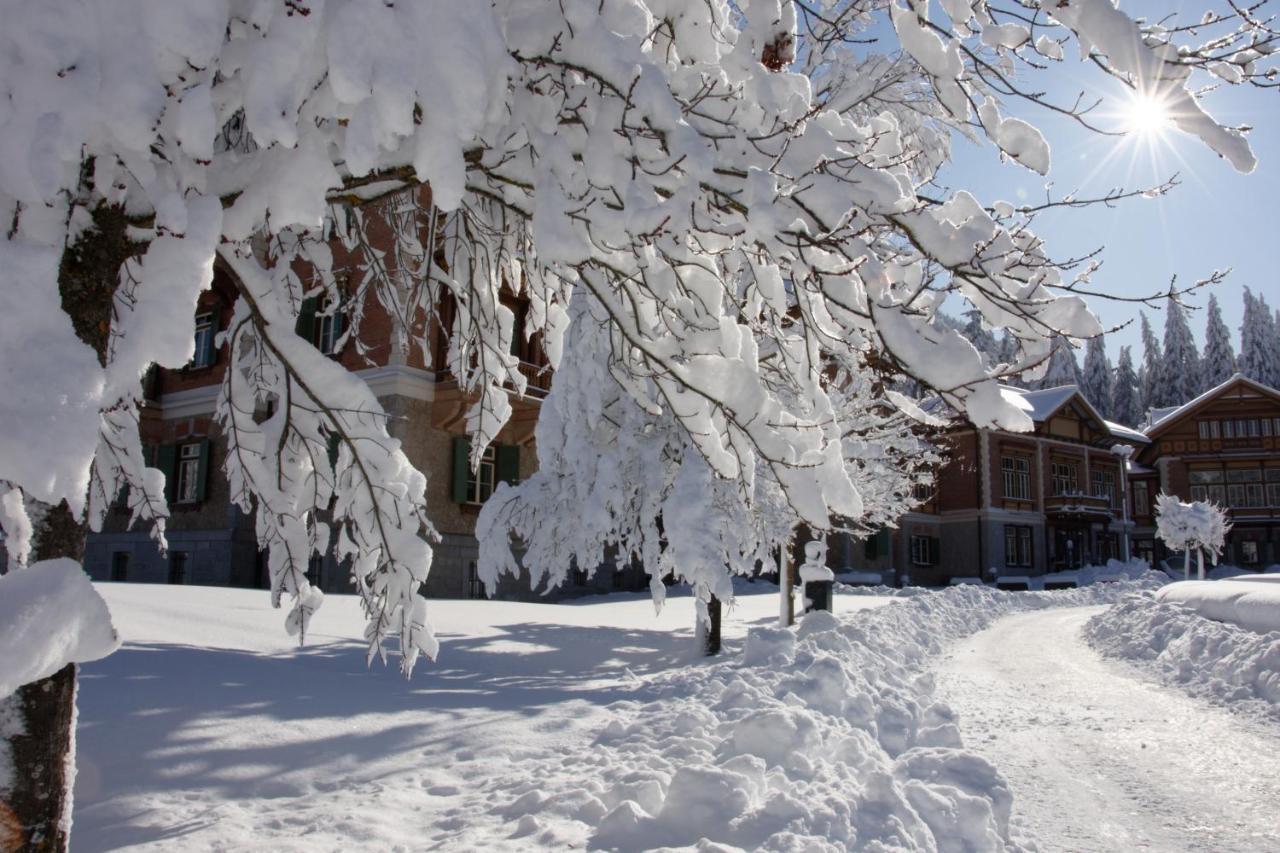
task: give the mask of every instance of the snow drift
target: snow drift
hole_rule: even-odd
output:
[[[50,676],[68,663],[81,663],[100,659],[114,651],[120,644],[106,605],[79,564],[66,558],[38,562],[23,570],[11,571],[0,578],[0,700],[8,696],[23,685]]]
[[[969,586],[928,593],[842,618],[819,612],[808,615],[796,631],[764,626],[749,632],[742,656],[703,667],[685,667],[658,677],[640,692],[649,696],[612,705],[613,717],[593,747],[572,760],[586,763],[573,790],[556,791],[554,783],[509,805],[507,818],[542,823],[553,813],[594,826],[591,847],[620,850],[717,845],[714,849],[998,849],[1010,843],[1011,794],[993,765],[964,748],[950,708],[934,701],[929,664],[945,644],[980,630],[1002,615],[1015,610],[1111,602],[1141,586],[1130,582],[1055,593],[1007,593]]]
[[[1184,581],[1168,585],[1155,594],[1158,601],[1185,606],[1212,620],[1231,623],[1245,629],[1261,633],[1280,632],[1280,585],[1242,578],[1228,583],[1212,581]]]
[[[1155,600],[1146,595],[1130,597],[1090,620],[1083,631],[1086,641],[1104,655],[1134,663],[1167,683],[1177,685],[1196,696],[1280,720],[1280,630],[1260,633],[1226,621],[1217,621],[1188,605],[1176,588],[1213,583],[1192,581],[1171,585],[1156,593]],[[1219,583],[1217,587],[1225,592],[1238,587],[1249,587],[1247,583]],[[1201,596],[1200,602],[1215,601],[1210,596]],[[1225,607],[1219,600],[1209,609]]]

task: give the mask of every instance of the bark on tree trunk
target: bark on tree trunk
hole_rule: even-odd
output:
[[[14,769],[13,789],[0,794],[0,852],[61,853],[67,849],[75,768],[74,743],[76,667],[70,664],[50,677],[27,685],[0,703],[13,711],[20,733],[7,738]],[[114,294],[119,281],[119,271],[126,259],[140,253],[146,246],[129,238],[123,210],[102,205],[92,211],[95,228],[84,231],[63,255],[59,271],[59,287],[62,306],[80,339],[94,350],[102,364],[106,363]],[[37,561],[65,557],[83,563],[87,525],[71,512],[65,501],[46,512],[34,531],[32,559]],[[92,163],[88,162],[83,173],[92,175]]]
[[[701,647],[705,656],[715,656],[721,651],[721,632],[722,610],[721,601],[713,595],[707,603],[709,621],[705,624],[699,621],[698,628],[698,633],[701,643]]]
[[[0,843],[5,844],[5,852],[59,853],[67,849],[72,803],[71,788],[74,777],[74,737],[76,666],[69,664],[50,677],[24,686],[5,701],[20,733],[10,736],[8,743],[14,769],[13,788],[5,794],[7,802],[0,804]],[[66,557],[83,562],[86,526],[76,519],[64,502],[49,510],[36,531],[32,559],[42,560]]]

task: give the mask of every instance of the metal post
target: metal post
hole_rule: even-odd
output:
[[[1128,462],[1133,452],[1134,447],[1117,443],[1111,447],[1111,452],[1120,458],[1120,464],[1122,499],[1123,553],[1126,564],[1131,558],[1130,528],[1128,514]]]
[[[794,602],[792,584],[792,561],[790,541],[780,546],[779,557],[779,572],[780,602],[779,621],[781,627],[790,627],[794,622]]]

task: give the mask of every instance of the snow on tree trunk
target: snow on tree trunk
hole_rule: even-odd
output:
[[[704,656],[713,656],[719,654],[721,647],[722,604],[719,598],[714,595],[706,603],[707,616],[705,620],[700,618],[697,621],[697,636],[700,649]]]

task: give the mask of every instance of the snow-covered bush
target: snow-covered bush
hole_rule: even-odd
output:
[[[1028,427],[1026,416],[1004,400],[976,349],[932,318],[949,293],[966,300],[1014,346],[998,375],[1043,367],[1054,336],[1089,337],[1102,331],[1078,295],[1087,278],[1064,273],[1029,227],[1035,210],[926,188],[947,156],[950,130],[983,135],[1004,155],[1043,175],[1050,170],[1049,142],[1009,108],[1038,99],[1006,75],[1060,59],[1073,38],[1084,58],[1169,103],[1171,120],[1247,173],[1255,161],[1242,132],[1208,116],[1190,75],[1200,67],[1229,83],[1267,81],[1267,33],[1234,6],[1194,28],[1135,22],[1108,0],[1038,1],[1003,12],[994,1],[944,3],[945,19],[920,0],[846,0],[831,3],[603,0],[384,3],[373,0],[125,0],[119,3],[4,0],[0,8],[0,213],[6,229],[0,244],[0,477],[10,551],[22,558],[24,501],[60,502],[96,525],[125,485],[133,518],[160,526],[167,513],[159,471],[145,467],[137,428],[143,371],[153,364],[177,369],[192,357],[194,305],[220,263],[238,288],[233,324],[221,334],[233,357],[217,405],[234,501],[255,512],[259,543],[270,548],[273,598],[293,597],[288,626],[301,633],[320,599],[303,577],[308,558],[330,538],[316,511],[327,507],[369,615],[369,654],[398,634],[406,673],[434,645],[420,588],[430,568],[432,529],[424,511],[425,480],[387,433],[387,416],[369,389],[296,335],[293,322],[306,295],[349,310],[356,340],[366,299],[377,299],[394,321],[393,344],[416,347],[445,294],[456,307],[446,365],[468,395],[473,463],[511,415],[509,394],[526,388],[511,346],[514,335],[539,335],[558,375],[597,383],[563,395],[581,408],[543,411],[608,435],[620,410],[645,435],[641,414],[672,440],[660,476],[704,484],[732,503],[727,518],[755,517],[757,481],[814,531],[866,515],[872,484],[846,456],[858,428],[846,416],[893,397],[870,388],[845,406],[833,374],[862,370],[869,359],[924,382],[979,426]],[[125,219],[119,237],[140,247],[123,266],[110,308],[73,328],[59,296],[60,260],[111,216]],[[642,505],[636,532],[685,496],[616,493]],[[576,514],[543,478],[514,497]],[[896,37],[882,53],[857,37],[881,16]],[[531,300],[524,329],[498,296],[505,285]],[[110,325],[110,342],[97,354],[75,332]],[[549,440],[542,467],[587,446]],[[333,240],[360,253],[353,269],[335,270]],[[390,224],[394,246],[371,243],[375,223]],[[522,536],[531,529],[514,511],[503,523]],[[601,477],[589,461],[562,473]]]
[[[1189,577],[1192,554],[1196,554],[1199,578],[1204,579],[1204,553],[1208,552],[1212,562],[1216,563],[1225,543],[1225,537],[1231,526],[1224,509],[1206,501],[1182,502],[1175,496],[1162,493],[1156,497],[1157,535],[1170,550],[1184,553],[1184,577]]]

